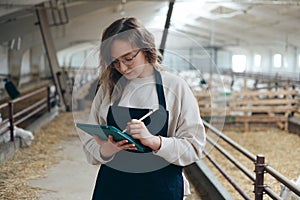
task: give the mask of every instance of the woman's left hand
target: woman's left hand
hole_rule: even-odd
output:
[[[161,144],[161,138],[160,140],[159,136],[155,136],[150,133],[144,123],[144,122],[141,121],[136,119],[132,119],[131,121],[127,123],[127,129],[131,132],[129,133],[134,139],[138,139],[144,145],[149,147],[154,150],[158,150],[160,148]]]

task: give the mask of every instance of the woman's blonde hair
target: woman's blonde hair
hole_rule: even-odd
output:
[[[154,36],[140,24],[136,18],[122,18],[117,20],[104,30],[101,41],[100,50],[100,68],[101,72],[99,83],[105,94],[109,94],[112,99],[113,92],[116,92],[117,96],[121,93],[126,83],[126,78],[121,78],[122,74],[112,67],[111,62],[112,64],[113,59],[111,55],[111,47],[114,40],[122,40],[129,41],[133,47],[140,49],[144,54],[146,59],[151,65],[157,69],[161,69],[159,63],[161,59],[160,54],[155,47]]]

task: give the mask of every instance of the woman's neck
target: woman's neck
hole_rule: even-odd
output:
[[[151,64],[147,64],[149,65],[145,66],[144,71],[143,70],[142,74],[140,74],[139,78],[143,78],[153,75],[154,71],[154,68]]]

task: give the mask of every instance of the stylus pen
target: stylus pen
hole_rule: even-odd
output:
[[[152,114],[155,110],[152,110],[145,115],[139,119],[137,120],[142,121],[143,120]],[[127,131],[127,129],[125,129],[122,131],[123,133]]]

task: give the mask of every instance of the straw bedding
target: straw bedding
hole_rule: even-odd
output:
[[[62,113],[55,118],[52,122],[43,127],[38,131],[34,133],[35,139],[30,147],[19,149],[10,160],[0,164],[0,199],[12,199],[16,200],[33,199],[38,199],[40,188],[32,187],[27,184],[28,180],[45,176],[47,168],[59,162],[60,158],[55,153],[62,149],[62,147],[56,144],[68,138],[77,136],[73,123],[72,113]]]
[[[231,130],[227,130],[223,131],[226,135],[255,155],[262,154],[265,156],[265,163],[269,165],[291,180],[296,180],[300,174],[300,138],[298,135],[286,132],[273,127],[258,127],[251,131],[247,132],[243,132],[242,129],[231,127]],[[210,151],[210,155],[227,171],[243,190],[245,190],[250,197],[254,200],[254,188],[253,183],[232,164],[230,163],[214,148]],[[228,146],[225,142],[217,141],[223,147],[254,174],[254,163],[250,161],[233,149]],[[243,199],[224,178],[212,165],[205,157],[204,160],[216,175],[225,187],[232,195],[236,199]],[[268,174],[265,174],[265,180],[264,184],[266,184],[274,191],[278,194],[280,194],[280,183]],[[263,199],[268,199],[267,196]]]

